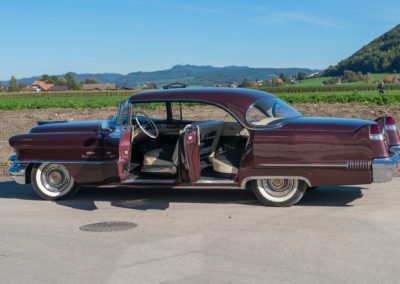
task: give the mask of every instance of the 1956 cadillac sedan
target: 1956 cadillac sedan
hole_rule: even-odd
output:
[[[132,95],[129,99],[120,103],[117,114],[105,120],[80,122],[40,122],[27,133],[10,137],[9,143],[17,155],[10,157],[11,168],[9,172],[16,182],[22,184],[32,183],[34,191],[43,199],[52,200],[70,197],[78,191],[79,185],[89,185],[120,184],[136,186],[154,186],[212,188],[251,188],[262,203],[274,206],[291,206],[302,198],[307,188],[328,185],[351,185],[390,181],[399,169],[400,139],[393,117],[381,117],[374,121],[350,119],[305,117],[276,97],[268,93],[254,90],[219,88],[198,88],[194,89],[174,89],[143,92]],[[202,110],[192,105],[212,105],[218,111],[198,113],[199,121],[182,116],[193,110]],[[214,119],[214,114],[228,119]]]

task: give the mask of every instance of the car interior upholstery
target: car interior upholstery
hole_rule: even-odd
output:
[[[176,176],[178,172],[178,168],[180,161],[180,145],[179,141],[183,134],[183,130],[187,125],[196,126],[198,127],[200,139],[199,150],[200,171],[201,178],[219,178],[223,179],[235,177],[238,172],[239,166],[246,146],[249,140],[249,133],[247,129],[242,126],[237,122],[226,122],[217,120],[189,121],[176,120],[168,122],[154,119],[153,121],[157,126],[160,135],[155,139],[142,135],[138,135],[133,138],[132,147],[131,172],[136,175],[153,177]],[[139,131],[136,126],[135,131]]]

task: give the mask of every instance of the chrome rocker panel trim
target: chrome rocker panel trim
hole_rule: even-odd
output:
[[[374,159],[372,162],[373,182],[376,183],[381,183],[391,181],[394,176],[396,172],[400,170],[400,155],[398,152],[397,154],[389,158],[384,158]]]

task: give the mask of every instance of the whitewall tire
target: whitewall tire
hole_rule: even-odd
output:
[[[43,199],[48,200],[54,200],[70,198],[71,197],[78,192],[79,188],[74,179],[63,165],[59,164],[47,163],[42,163],[42,164],[34,166],[31,173],[31,179],[34,191],[37,195]]]
[[[252,182],[253,191],[258,199],[264,204],[268,206],[290,206],[298,202],[303,196],[306,191],[307,187],[306,183],[300,180],[294,179],[272,178],[270,179],[259,179]]]

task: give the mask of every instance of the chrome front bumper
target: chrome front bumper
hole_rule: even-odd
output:
[[[25,175],[26,171],[25,171],[28,164],[26,163],[20,163],[16,161],[16,155],[14,155],[10,157],[8,161],[11,167],[8,170],[8,172],[14,180],[16,182],[19,184],[26,184],[26,179]]]
[[[376,183],[381,183],[390,181],[399,170],[400,172],[400,147],[398,146],[394,146],[390,149],[390,153],[394,154],[394,155],[388,158],[384,158],[374,159],[372,162],[373,182]]]

